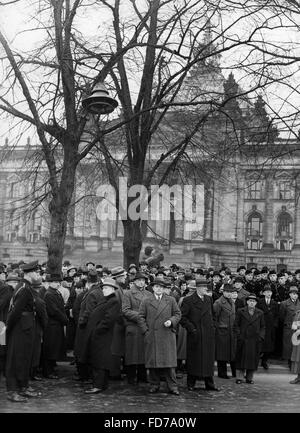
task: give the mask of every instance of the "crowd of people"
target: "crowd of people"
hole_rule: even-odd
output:
[[[207,391],[219,391],[214,381],[214,367],[216,361],[218,378],[229,379],[228,368],[237,384],[254,384],[254,374],[260,364],[265,369],[269,369],[270,359],[277,357],[284,360],[296,378],[289,383],[300,384],[300,302],[298,298],[300,271],[278,273],[265,267],[260,269],[241,266],[234,272],[224,265],[221,269],[182,268],[175,263],[168,267],[147,259],[137,265],[131,264],[126,271],[121,265],[111,269],[89,262],[80,268],[64,261],[61,273],[48,275],[46,263],[40,265],[36,262],[0,264],[0,375],[5,376],[8,399],[14,402],[23,402],[40,394],[30,385],[45,378],[56,380],[60,374],[58,362],[66,360],[67,350],[74,354],[74,375],[72,379],[86,385],[85,394],[97,394],[106,390],[111,380],[127,380],[129,386],[136,386],[140,383],[148,383],[150,394],[158,392],[163,379],[171,394],[179,395],[178,380],[186,373],[186,387],[193,392],[197,380],[203,380]]]

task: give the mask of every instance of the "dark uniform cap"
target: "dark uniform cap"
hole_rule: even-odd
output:
[[[23,265],[22,268],[22,269],[24,273],[26,272],[30,272],[37,271],[38,269],[38,260],[31,262]]]
[[[85,266],[87,267],[90,263],[91,264],[94,266],[96,265],[94,263],[90,261],[91,262],[87,262]]]

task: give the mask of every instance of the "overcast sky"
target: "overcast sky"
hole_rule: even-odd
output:
[[[29,7],[24,9],[24,2],[30,5],[30,1],[23,0],[20,5],[16,4],[12,4],[8,7],[0,7],[0,27],[6,37],[12,44],[12,46],[18,50],[26,50],[32,48],[39,40],[41,36],[38,31],[27,31],[18,36],[16,36],[20,29],[31,29],[34,25],[29,19],[33,13],[33,9]],[[277,110],[281,109],[282,113],[286,113],[293,109],[293,105],[297,110],[300,105],[300,97],[296,92],[279,84],[271,87],[268,93],[270,101]],[[298,43],[298,54],[300,45],[300,31],[283,29],[279,28],[269,34],[269,41],[280,44],[288,49],[292,43],[295,47]],[[86,35],[90,35],[91,39],[97,33],[99,25],[99,15],[96,20],[93,15],[92,9],[83,14],[80,10],[77,17]],[[0,134],[6,136],[9,128],[9,123],[0,122]],[[298,90],[300,85],[300,72],[293,78],[293,84]],[[246,86],[247,81],[243,79],[244,75],[241,71],[235,71],[235,75],[237,79],[242,81]],[[222,63],[224,66],[228,66],[233,58],[223,56]],[[101,18],[103,22],[111,19],[109,14],[103,14]],[[224,75],[227,76],[230,72],[224,69]],[[246,31],[242,27],[241,32]],[[236,52],[236,56],[241,55]],[[288,103],[285,101],[288,97]],[[1,142],[4,142],[2,137]]]

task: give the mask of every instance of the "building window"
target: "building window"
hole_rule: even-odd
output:
[[[250,236],[262,236],[262,219],[261,215],[257,212],[253,212],[249,217],[248,219],[247,230],[247,235]]]
[[[41,237],[43,219],[42,215],[40,211],[35,211],[32,215],[30,221],[30,229],[28,234],[29,242],[34,243],[40,241]]]
[[[251,180],[253,181],[248,181],[246,197],[248,199],[262,199],[263,197],[263,191],[264,185],[263,181],[257,181]]]
[[[279,214],[279,215],[277,219],[276,232],[276,249],[290,251],[292,247],[293,233],[293,222],[292,218],[288,212],[284,211]]]
[[[247,240],[246,238],[247,249],[252,250],[260,250],[262,247],[262,217],[260,213],[256,212],[252,212],[249,216],[248,218],[247,225]]]
[[[20,219],[20,217],[15,210],[14,210],[9,213],[9,217],[6,234],[6,240],[9,242],[13,242],[18,239],[19,235]]]
[[[19,197],[19,182],[15,181],[8,184],[8,198],[14,198]]]
[[[292,197],[292,190],[290,181],[284,180],[286,181],[280,181],[279,184],[279,199],[291,199]]]
[[[277,181],[274,186],[275,186],[275,198],[282,200],[290,200],[294,198],[294,192],[295,186],[293,182],[289,179],[283,179]]]

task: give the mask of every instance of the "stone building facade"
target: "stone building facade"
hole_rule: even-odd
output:
[[[277,140],[272,149],[262,149],[260,159],[251,160],[251,153],[236,157],[234,163],[224,168],[222,176],[214,178],[209,184],[204,184],[200,190],[201,206],[197,229],[192,231],[184,230],[187,221],[174,218],[175,209],[170,205],[170,220],[149,220],[145,231],[144,245],[153,245],[174,256],[174,262],[182,256],[184,261],[202,266],[220,266],[224,264],[234,268],[242,264],[266,265],[276,269],[286,268],[292,271],[300,267],[300,214],[299,191],[300,155],[297,141]],[[47,211],[47,198],[39,205],[33,202],[30,188],[32,188],[32,172],[29,176],[26,161],[29,155],[36,153],[36,147],[27,145],[10,150],[8,146],[2,148],[2,161],[0,168],[0,260],[6,262],[30,258],[46,259],[46,249],[49,226],[49,215]],[[93,184],[86,181],[83,174],[79,172],[74,197],[75,206],[70,213],[66,243],[66,252],[80,250],[88,252],[111,251],[122,251],[122,241],[123,231],[121,221],[100,221],[97,214],[97,205],[100,201],[96,191],[100,184],[105,182],[101,175],[93,176]],[[283,156],[276,161],[271,156],[268,165],[266,154],[275,151]],[[43,190],[42,166],[39,193]],[[89,159],[86,168],[93,163]]]

